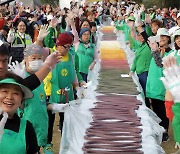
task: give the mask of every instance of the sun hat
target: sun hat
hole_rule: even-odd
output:
[[[25,86],[17,82],[12,78],[7,78],[5,79],[4,79],[0,81],[0,85],[5,84],[11,84],[18,85],[22,90],[24,94],[23,100],[24,99],[26,99],[34,97],[33,96],[33,94],[31,90]]]
[[[172,36],[173,41],[174,40],[176,36],[180,36],[180,29],[177,29]]]
[[[135,21],[135,17],[134,16],[130,16],[129,15],[128,20]]]
[[[168,33],[168,29],[164,28],[159,28],[157,32],[157,35],[161,36],[162,35],[166,36],[170,36],[169,31]]]

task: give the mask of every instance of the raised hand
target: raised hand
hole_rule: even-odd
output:
[[[43,40],[49,33],[48,29],[48,25],[45,25],[41,26],[37,39],[39,40]]]
[[[164,58],[163,59],[163,63],[164,67],[165,67],[163,71],[164,77],[161,77],[161,79],[163,83],[167,90],[168,89],[170,91],[174,99],[174,101],[175,103],[180,102],[180,97],[179,93],[180,89],[180,68],[177,63],[176,60],[176,59],[173,55],[169,55],[171,56],[168,56]]]

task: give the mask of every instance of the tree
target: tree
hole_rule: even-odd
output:
[[[143,3],[146,7],[147,8],[153,7],[155,5],[158,7],[162,8],[166,7],[170,7],[175,8],[173,7],[180,8],[180,0],[134,0],[138,3]]]
[[[42,4],[49,4],[53,6],[57,6],[59,4],[59,0],[41,0]]]

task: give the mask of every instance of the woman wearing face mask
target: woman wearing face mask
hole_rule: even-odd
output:
[[[37,137],[39,149],[42,145],[43,147],[47,144],[48,126],[48,117],[46,103],[46,96],[44,90],[44,86],[42,82],[41,85],[39,87],[32,91],[34,96],[33,98],[29,99],[24,102],[24,107],[20,113],[18,114],[24,118],[30,121],[33,125],[34,126]],[[37,45],[33,44],[29,46],[24,50],[24,54],[25,60],[24,58],[26,71],[26,76],[28,76],[35,73],[42,67],[43,63],[43,53],[41,47]]]
[[[26,23],[23,19],[19,19],[17,22],[17,31],[15,31],[12,27],[10,30],[8,34],[7,40],[10,44],[11,42],[10,55],[11,57],[12,55],[12,62],[15,61],[21,62],[22,61],[24,57],[23,52],[27,45],[33,44],[32,43],[32,39],[30,35],[28,34],[26,34],[26,27],[27,27]]]
[[[147,97],[151,99],[153,111],[155,112],[162,121],[160,123],[161,127],[162,125],[166,131],[163,135],[162,141],[165,142],[169,140],[168,132],[169,122],[168,118],[166,117],[165,102],[165,88],[161,80],[159,79],[163,76],[162,59],[165,55],[166,56],[172,52],[171,48],[169,46],[170,42],[171,44],[171,39],[167,29],[163,28],[159,28],[157,32],[157,35],[160,36],[159,47],[158,49],[158,43],[150,43],[151,50],[153,51],[153,57],[150,64],[149,72],[147,80],[146,89],[146,93]]]
[[[18,115],[16,114],[17,110],[25,100],[32,98],[33,96],[32,92],[26,87],[24,82],[23,79],[18,76],[14,74],[7,73],[5,76],[5,79],[1,80],[0,83],[0,122],[4,121],[5,123],[3,131],[3,134],[0,134],[1,139],[0,144],[0,153],[3,154],[33,154],[37,154],[38,152],[38,148],[36,135],[33,127],[31,123],[28,121],[22,118],[20,119]],[[7,121],[4,119],[8,117]],[[0,125],[1,127],[1,132],[2,130],[2,125]]]

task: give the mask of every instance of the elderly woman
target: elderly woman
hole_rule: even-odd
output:
[[[1,107],[3,113],[7,113],[8,114],[8,118],[4,128],[4,132],[1,139],[0,146],[0,153],[3,154],[12,153],[16,153],[27,154],[25,153],[37,154],[38,150],[37,140],[35,132],[33,127],[31,123],[28,121],[24,119],[20,119],[18,115],[16,113],[17,110],[26,99],[34,97],[31,91],[26,87],[24,82],[23,79],[18,76],[14,74],[6,74],[6,79],[1,80],[0,83],[0,109]],[[0,120],[2,120],[3,116],[1,114],[0,116]]]

